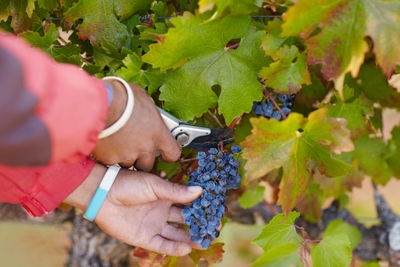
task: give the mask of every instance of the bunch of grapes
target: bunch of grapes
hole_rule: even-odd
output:
[[[279,110],[276,110],[274,105],[271,100],[263,100],[258,102],[254,102],[253,105],[252,111],[256,113],[257,115],[261,115],[266,117],[268,118],[272,118],[277,120],[281,120],[282,116]],[[282,107],[281,109],[283,113],[287,116],[291,113],[291,109],[290,108],[293,104],[295,96],[295,94],[289,95],[283,94],[279,94],[278,96],[278,100],[282,103]],[[275,99],[275,95],[271,96]]]
[[[190,173],[190,178],[187,185],[192,186],[200,186],[204,189],[201,196],[183,209],[182,214],[185,219],[185,223],[190,226],[189,231],[191,235],[191,240],[199,244],[205,249],[209,248],[212,240],[219,236],[219,229],[220,222],[226,210],[225,202],[228,189],[237,189],[241,181],[241,176],[238,172],[239,162],[233,156],[233,154],[219,151],[215,148],[211,148],[206,152],[199,152],[196,157],[198,160],[198,168],[194,171]],[[242,149],[238,146],[232,146],[231,153],[239,153]]]

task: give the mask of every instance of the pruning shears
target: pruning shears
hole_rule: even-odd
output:
[[[223,145],[229,144],[234,141],[233,134],[233,129],[227,128],[211,128],[196,126],[191,125],[185,122],[178,119],[164,110],[160,108],[158,108],[162,118],[164,122],[172,134],[179,144],[183,147],[188,147],[197,150],[207,150],[213,147],[217,148],[221,141]]]

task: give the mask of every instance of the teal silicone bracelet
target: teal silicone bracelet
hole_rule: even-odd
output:
[[[120,169],[120,167],[115,165],[111,165],[108,169],[100,185],[90,203],[83,217],[92,222],[94,220],[104,201],[111,187],[115,180],[116,176],[117,176]]]

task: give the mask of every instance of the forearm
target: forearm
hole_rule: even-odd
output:
[[[96,164],[89,175],[80,186],[73,191],[64,201],[64,202],[81,210],[84,211],[86,210],[89,204],[101,182],[102,178],[103,178],[107,168],[100,164]]]

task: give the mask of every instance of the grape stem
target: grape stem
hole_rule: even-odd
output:
[[[287,117],[280,107],[279,106],[275,100],[272,96],[272,93],[267,90],[266,87],[263,87],[263,90],[264,96],[265,94],[274,105],[276,108],[281,114],[284,120],[288,119],[287,118]]]
[[[189,158],[187,159],[180,159],[180,161],[181,163],[190,162],[198,159],[194,158]]]

